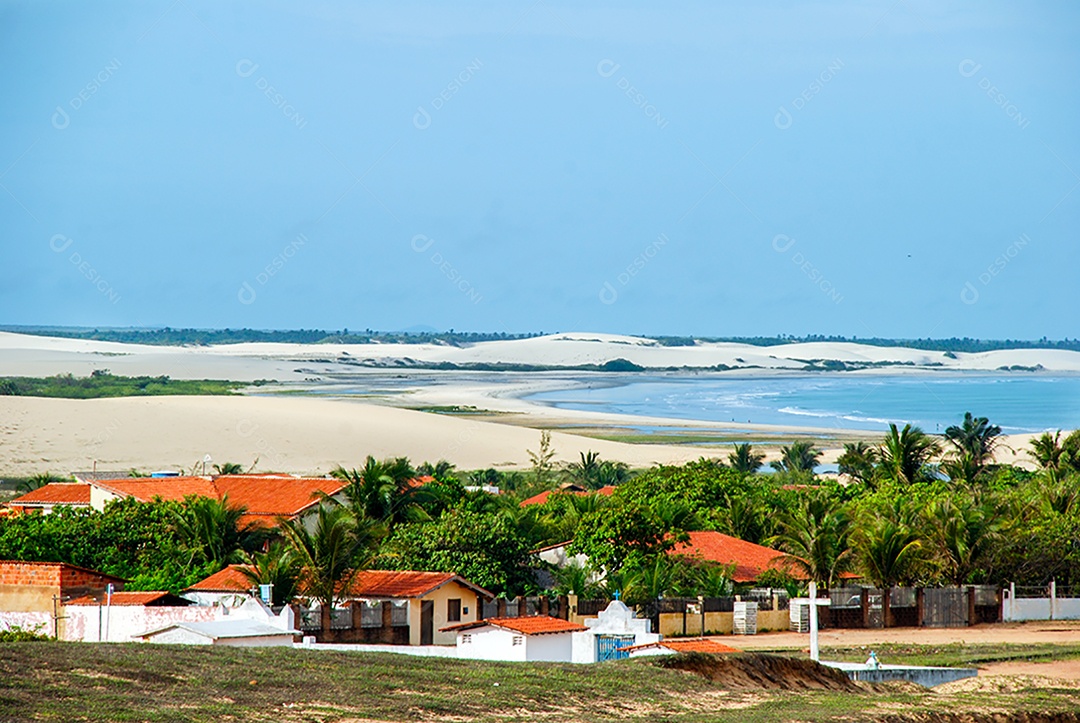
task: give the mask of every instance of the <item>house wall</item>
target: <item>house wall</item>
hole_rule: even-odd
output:
[[[118,495],[104,490],[93,484],[90,485],[90,506],[97,511],[102,511],[107,503],[118,498]]]
[[[45,635],[52,636],[54,631],[53,622],[53,616],[51,612],[11,612],[1,611],[0,616],[0,630],[5,630],[15,627],[25,631],[37,632]]]
[[[447,601],[456,598],[462,600],[462,613],[460,622],[472,622],[478,619],[477,596],[473,590],[465,587],[456,582],[450,582],[422,598],[409,600],[410,645],[419,645],[421,640],[421,600],[430,600],[434,602],[433,643],[437,645],[455,645],[457,641],[456,635],[453,631],[441,633],[440,628],[451,624],[447,619]],[[468,614],[464,612],[468,607]]]
[[[61,593],[59,585],[29,584],[18,585],[0,584],[0,610],[7,612],[53,612],[53,596],[57,596]]]
[[[520,645],[513,646],[513,638],[516,634],[504,629],[489,626],[468,631],[456,633],[458,657],[465,659],[475,659],[505,661],[525,661],[527,657],[528,636],[521,635],[522,641]],[[465,635],[471,635],[471,643],[463,643],[461,638]]]
[[[132,642],[135,635],[180,622],[195,622],[221,619],[221,608],[190,606],[172,606],[150,607],[138,605],[115,605],[108,608],[103,605],[66,605],[63,612],[66,618],[61,638],[70,641],[95,642]]]
[[[664,637],[681,636],[695,636],[703,634],[733,634],[734,612],[706,612],[704,616],[705,620],[705,631],[701,631],[701,615],[686,615],[686,629],[684,634],[682,613],[664,613],[659,615],[660,620],[659,631]],[[789,611],[762,611],[757,612],[758,632],[775,631],[784,631],[789,628],[790,618]]]
[[[573,656],[573,642],[572,633],[555,633],[553,634],[533,635],[525,637],[526,655],[526,660],[531,661],[566,662],[572,662]]]
[[[190,591],[183,594],[183,598],[191,601],[200,606],[217,606],[231,608],[240,607],[249,597],[246,593],[238,592],[212,592]]]

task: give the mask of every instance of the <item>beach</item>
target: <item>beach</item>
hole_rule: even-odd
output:
[[[192,469],[205,455],[264,471],[317,474],[362,463],[365,456],[407,456],[415,463],[445,459],[463,469],[528,467],[528,450],[538,449],[539,429],[552,429],[557,462],[571,462],[588,449],[635,467],[680,463],[703,457],[725,457],[733,441],[752,440],[774,460],[781,444],[796,438],[814,439],[826,452],[821,462],[834,463],[846,441],[881,438],[875,430],[665,418],[561,408],[529,401],[530,394],[579,386],[588,373],[567,369],[523,373],[455,371],[386,367],[388,363],[528,364],[559,368],[624,359],[645,367],[679,366],[691,376],[717,364],[760,366],[731,373],[760,378],[797,373],[808,359],[903,363],[888,368],[889,374],[914,375],[989,371],[1014,364],[1064,374],[1080,373],[1080,352],[1021,350],[956,355],[851,344],[795,344],[771,348],[729,343],[667,348],[649,340],[611,335],[567,334],[465,346],[384,344],[347,345],[241,344],[206,347],[160,347],[0,333],[0,376],[86,375],[97,369],[124,375],[167,375],[179,379],[276,380],[273,384],[231,396],[134,397],[90,400],[0,397],[0,469],[12,476],[90,469]],[[998,461],[1027,463],[1024,449],[1031,434],[1009,435]],[[359,396],[338,393],[342,380],[362,380],[371,391]],[[612,383],[621,376],[606,374],[588,383]],[[880,368],[856,373],[881,374]]]

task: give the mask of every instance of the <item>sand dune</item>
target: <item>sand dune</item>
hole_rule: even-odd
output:
[[[62,473],[93,468],[116,470],[189,469],[209,453],[216,462],[231,461],[249,465],[258,458],[258,470],[310,474],[326,473],[338,465],[360,466],[365,456],[408,456],[416,463],[446,459],[464,469],[528,467],[527,449],[538,449],[539,433],[531,429],[352,402],[299,397],[234,397],[137,397],[91,400],[61,400],[20,397],[0,397],[0,469],[6,475],[19,476],[48,471]],[[593,449],[604,458],[623,461],[637,468],[659,463],[678,463],[716,454],[708,449],[657,445],[633,445],[593,439],[555,432],[552,436],[558,461],[576,460],[580,452]]]

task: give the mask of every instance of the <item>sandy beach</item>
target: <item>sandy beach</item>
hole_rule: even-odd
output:
[[[954,355],[852,344],[795,344],[769,348],[735,344],[701,344],[691,347],[663,347],[650,340],[599,334],[560,334],[523,340],[488,342],[466,346],[373,344],[357,345],[241,344],[209,347],[160,347],[0,333],[0,376],[86,375],[99,368],[125,375],[163,375],[189,379],[276,380],[282,396],[246,395],[226,397],[164,397],[82,400],[0,397],[0,471],[13,476],[81,469],[190,468],[205,456],[267,470],[309,474],[324,473],[338,465],[358,465],[366,455],[410,457],[414,462],[448,459],[462,469],[527,467],[527,450],[537,448],[540,429],[553,429],[558,461],[572,461],[588,449],[637,467],[727,455],[730,439],[774,436],[780,441],[798,436],[815,439],[826,449],[822,462],[834,463],[845,440],[878,438],[881,433],[826,428],[681,420],[560,409],[523,400],[527,394],[579,384],[580,372],[495,373],[369,368],[358,364],[405,360],[426,362],[538,364],[553,367],[603,363],[619,357],[647,367],[760,366],[737,373],[762,376],[792,374],[810,359],[910,362],[913,366],[888,367],[890,374],[941,374],[942,370],[983,371],[1014,364],[1063,373],[1080,373],[1080,352],[1026,350]],[[632,425],[715,434],[726,443],[628,443],[597,438]],[[333,398],[334,381],[344,376],[368,375],[379,392],[361,400]],[[1024,450],[1030,435],[1012,435],[998,461],[1027,463]],[[463,417],[414,411],[407,408],[472,407],[479,413]],[[763,448],[772,459],[778,450]],[[875,368],[858,374],[881,373]]]

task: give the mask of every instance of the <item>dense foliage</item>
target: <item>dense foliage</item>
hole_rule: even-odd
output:
[[[248,385],[244,383],[221,380],[176,380],[166,376],[151,377],[147,376],[131,377],[114,375],[105,370],[96,370],[88,377],[76,377],[68,374],[42,378],[28,377],[0,377],[0,396],[25,396],[82,399],[113,397],[168,395],[222,395],[235,393],[237,389]],[[266,382],[258,381],[254,385],[260,385]]]

